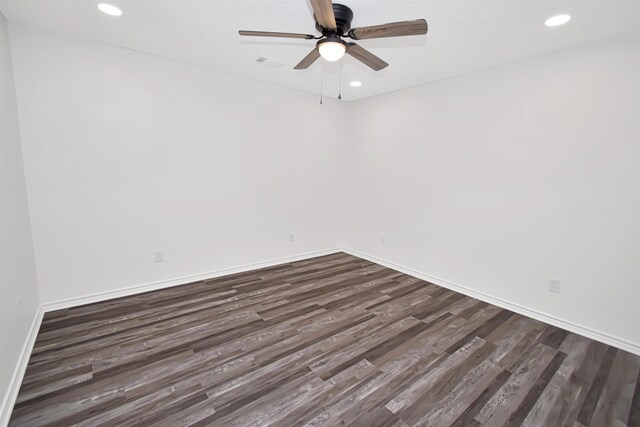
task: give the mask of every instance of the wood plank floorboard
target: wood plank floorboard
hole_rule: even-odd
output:
[[[9,426],[331,426],[346,425],[367,427],[446,426],[640,426],[640,357],[346,254],[339,253],[48,313],[44,317],[13,412]]]

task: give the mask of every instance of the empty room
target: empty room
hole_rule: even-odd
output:
[[[640,427],[640,0],[99,0],[0,0],[0,426],[140,426],[577,427]]]

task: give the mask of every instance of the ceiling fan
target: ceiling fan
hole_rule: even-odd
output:
[[[249,31],[242,30],[238,32],[242,36],[275,37],[318,40],[314,49],[293,68],[296,69],[306,69],[321,56],[328,61],[336,61],[342,58],[345,52],[376,71],[382,70],[390,64],[353,42],[345,42],[342,38],[348,38],[356,40],[416,35],[422,35],[427,33],[428,27],[426,20],[422,19],[412,20],[358,28],[351,28],[353,13],[351,9],[345,5],[334,3],[330,0],[310,0],[314,13],[316,29],[323,34],[319,36],[306,34],[279,32]]]

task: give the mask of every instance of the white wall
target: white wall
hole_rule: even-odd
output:
[[[640,41],[635,39],[556,54],[352,103],[354,138],[349,155],[353,197],[347,247],[468,288],[632,342],[640,349],[640,126]],[[563,281],[560,295],[547,292],[549,276]],[[386,244],[380,244],[380,236],[386,236]]]
[[[341,103],[327,101],[321,106],[316,96],[106,45],[84,41],[10,24],[35,245],[42,299],[45,303],[336,247],[340,244],[340,175],[343,168],[342,142],[337,138],[344,126]],[[165,250],[165,263],[153,263],[152,251]],[[289,243],[289,232],[295,233],[295,242]]]
[[[44,303],[340,246],[343,240],[347,247],[539,312],[640,345],[638,305],[640,298],[640,167],[640,47],[637,38],[557,54],[347,104],[329,101],[320,107],[317,97],[147,55],[11,25],[14,63],[40,289]],[[563,280],[561,294],[547,292],[549,276]],[[164,249],[165,263],[152,263],[152,250]],[[296,232],[296,242],[288,242],[288,232]]]
[[[0,405],[0,424],[4,423],[2,417],[7,414],[4,410],[10,400],[10,388],[13,377],[19,367],[19,359],[24,346],[28,339],[30,329],[39,309],[39,297],[26,187],[23,157],[20,137],[12,61],[6,22],[4,17],[0,12]]]

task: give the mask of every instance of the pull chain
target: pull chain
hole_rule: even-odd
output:
[[[342,66],[343,62],[341,59],[340,64],[339,81],[339,91],[338,100],[340,100],[342,99],[341,95],[342,81]]]
[[[320,96],[320,103],[322,106],[323,102],[323,72],[321,67],[320,70],[321,68],[320,74],[321,72],[321,79]]]

